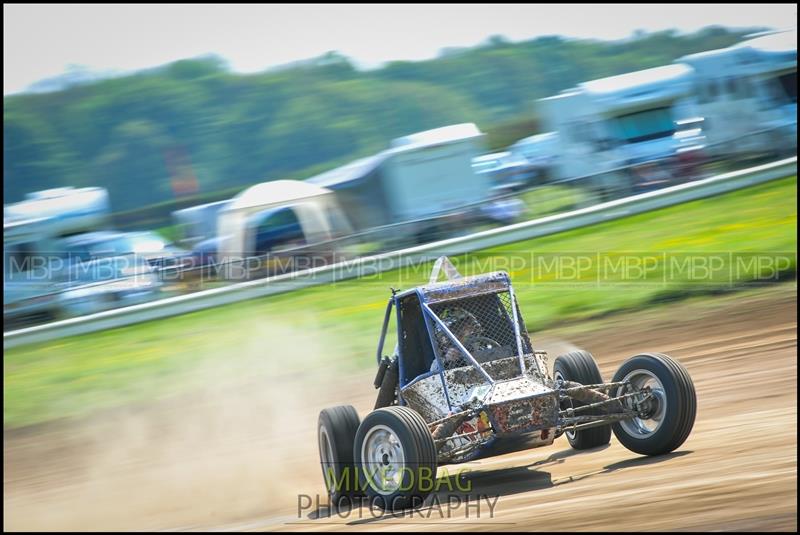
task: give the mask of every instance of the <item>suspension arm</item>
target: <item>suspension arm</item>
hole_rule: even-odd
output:
[[[559,412],[559,416],[564,417],[571,417],[579,412],[583,412],[607,406],[611,404],[618,403],[625,399],[638,396],[645,391],[639,391],[600,401],[575,408],[567,408]],[[624,412],[625,411],[620,402],[619,409]],[[650,395],[648,392],[645,399]]]

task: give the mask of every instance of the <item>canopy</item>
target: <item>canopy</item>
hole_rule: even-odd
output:
[[[346,221],[330,189],[305,182],[292,180],[278,180],[259,184],[245,190],[233,198],[220,212],[218,218],[218,236],[222,238],[221,251],[223,257],[241,257],[245,253],[253,252],[254,245],[252,234],[248,232],[248,221],[252,221],[251,216],[262,211],[282,207],[291,207],[296,214],[308,243],[330,239],[336,234],[345,230]]]

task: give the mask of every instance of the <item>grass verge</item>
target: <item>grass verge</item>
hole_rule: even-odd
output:
[[[208,362],[221,363],[257,356],[274,366],[275,373],[302,373],[312,367],[333,365],[345,371],[374,365],[374,352],[390,287],[407,288],[427,281],[430,264],[404,269],[141,324],[7,350],[4,361],[4,427],[14,427],[66,417],[86,415],[96,410],[166,396],[201,386],[209,375],[191,373]],[[797,177],[791,177],[756,187],[567,232],[460,256],[453,259],[464,275],[502,268],[511,274],[526,323],[531,331],[562,322],[572,322],[694,295],[714,294],[792,278],[796,269]],[[241,368],[221,366],[215,380],[235,379]]]

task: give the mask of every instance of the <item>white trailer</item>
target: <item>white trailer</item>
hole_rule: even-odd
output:
[[[727,48],[684,56],[677,61],[692,67],[694,71],[693,103],[698,114],[705,118],[705,131],[709,144],[708,151],[716,156],[789,152],[795,153],[797,142],[797,29],[757,37]]]
[[[691,89],[692,69],[685,65],[676,64],[585,82],[554,96],[538,100],[538,110],[545,129],[556,134],[552,139],[557,146],[558,158],[554,161],[553,172],[556,181],[602,173],[627,165],[675,157],[680,151],[697,147],[697,138],[686,136],[679,125],[692,114],[687,100]]]
[[[485,152],[483,133],[471,122],[420,132],[393,140],[387,150],[311,178],[307,181],[333,190],[357,230],[365,230],[383,226],[410,223],[403,231],[404,235],[424,233],[428,225],[442,225],[443,218],[460,212],[467,207],[478,204],[491,196],[492,181],[484,174],[476,173],[472,165],[473,158]]]

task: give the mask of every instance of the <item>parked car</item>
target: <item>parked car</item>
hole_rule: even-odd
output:
[[[558,159],[558,134],[555,132],[546,132],[524,138],[511,145],[508,150],[513,154],[525,159],[530,169],[530,173],[534,176],[535,183],[540,184],[548,182],[552,179],[553,174],[552,170]]]
[[[195,267],[212,265],[217,263],[220,255],[221,243],[224,239],[224,237],[213,237],[201,241],[195,244],[191,252],[192,265]]]
[[[526,159],[520,155],[507,151],[478,156],[472,160],[473,169],[476,173],[488,176],[493,186],[515,189],[521,189],[534,184],[538,174]]]
[[[62,285],[63,291],[59,293],[59,304],[63,314],[69,316],[76,316],[94,313],[110,309],[146,302],[157,298],[162,284],[155,270],[143,257],[133,254],[119,256],[107,257],[71,264],[66,273],[67,280]]]
[[[121,232],[113,231],[97,231],[73,236],[65,239],[63,252],[64,256],[70,263],[87,261],[102,258],[132,254],[140,256],[155,268],[160,269],[171,267],[179,267],[188,260],[188,252],[176,246],[156,233],[149,231]]]

